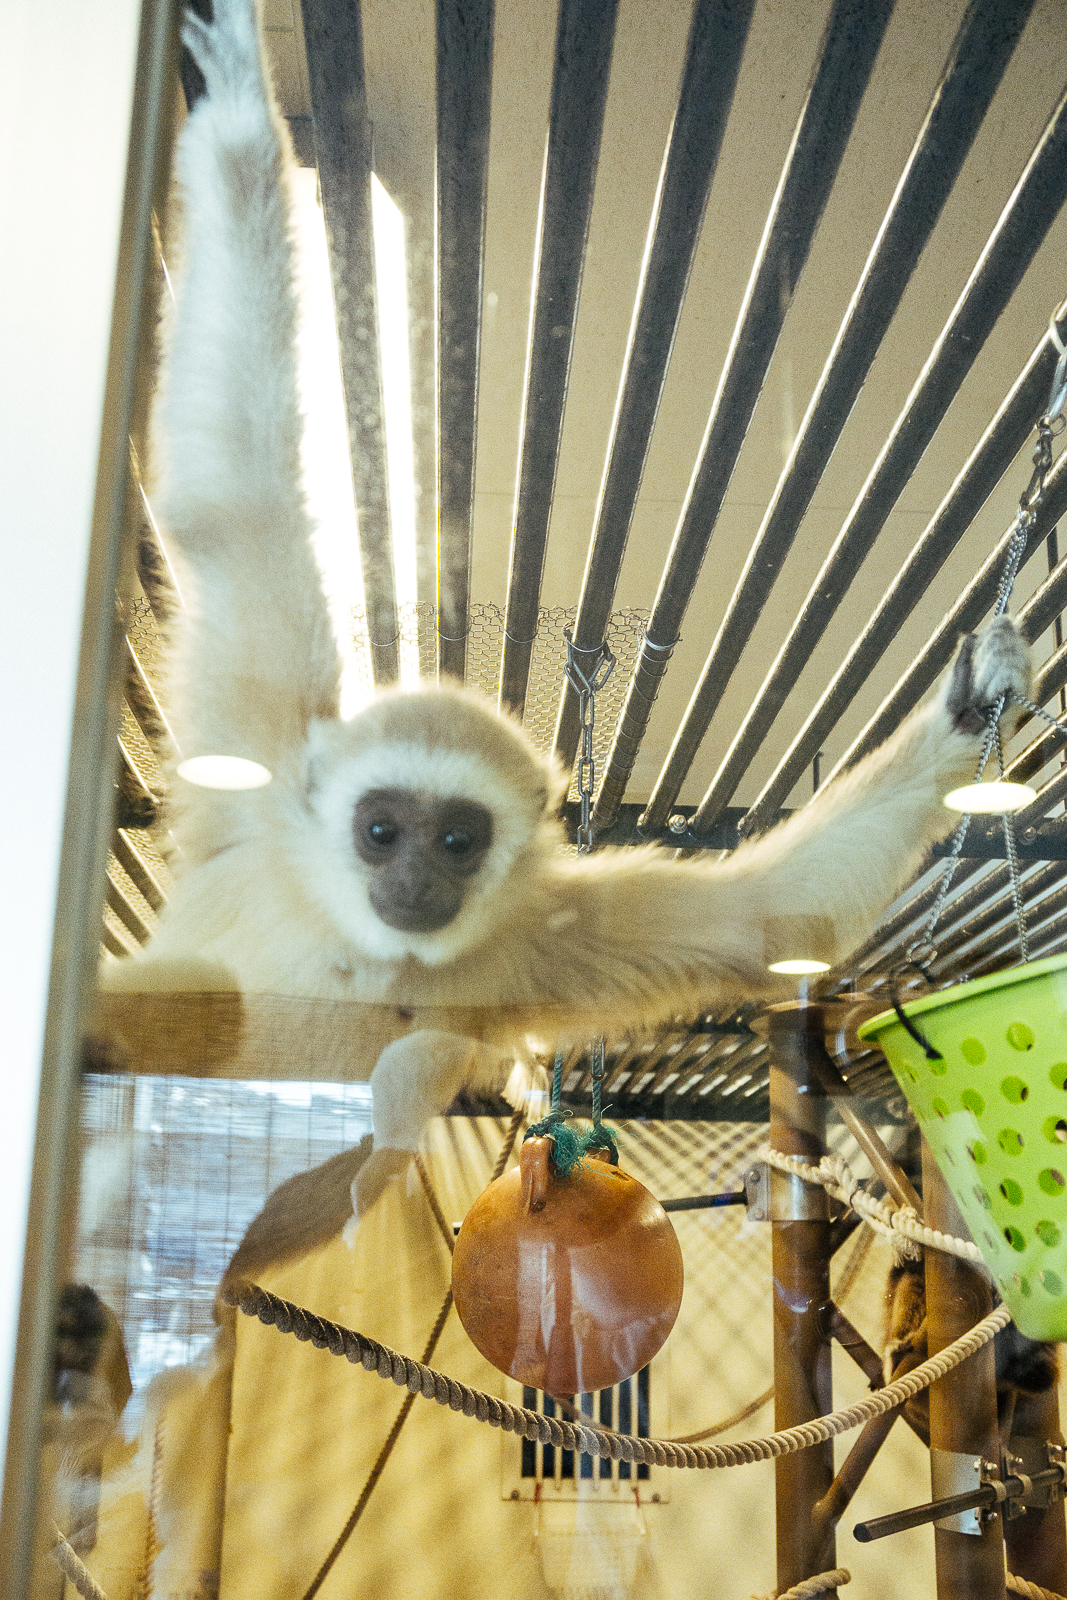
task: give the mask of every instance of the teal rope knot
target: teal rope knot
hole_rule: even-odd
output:
[[[550,1138],[553,1143],[552,1162],[558,1177],[565,1179],[570,1177],[589,1151],[596,1149],[608,1150],[613,1165],[618,1165],[618,1150],[612,1131],[602,1124],[583,1131],[566,1124],[572,1114],[568,1111],[552,1111],[541,1121],[530,1126],[523,1141],[540,1136]]]

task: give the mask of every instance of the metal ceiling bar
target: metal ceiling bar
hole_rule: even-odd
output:
[[[441,675],[464,679],[469,618],[471,543],[474,497],[480,344],[495,0],[436,0],[437,153],[438,521],[437,574],[438,667]]]
[[[166,902],[167,897],[152,868],[125,831],[116,827],[112,840],[112,849],[119,864],[154,911],[160,911]]]
[[[395,589],[377,319],[370,186],[372,167],[371,131],[367,116],[361,14],[358,0],[301,0],[311,93],[319,179],[327,230],[357,517],[367,623],[375,683],[382,685],[397,681],[399,674],[399,624]]]
[[[1036,349],[919,541],[748,814],[751,826],[758,829],[761,819],[777,810],[819,750],[894,638],[1025,442],[1045,407],[1058,352],[1050,335]],[[927,397],[942,415],[955,390]],[[906,481],[902,476],[891,492],[894,500]],[[1067,192],[1067,153],[1065,149],[1063,184]],[[889,504],[877,513],[883,523],[889,512]],[[906,414],[914,414],[910,402]],[[893,438],[901,435],[899,424]]]
[[[972,920],[955,926],[940,942],[941,956],[931,969],[939,979],[958,969],[964,956],[967,964],[1001,944],[1006,931],[1010,937],[1015,931],[1014,908],[1010,887],[1006,885],[1002,894],[987,900],[978,915]],[[1067,884],[1063,883],[1061,863],[1056,863],[1037,870],[1021,884],[1022,900],[1028,915],[1039,910],[1044,920],[1067,909]]]
[[[820,46],[818,61],[771,207],[681,515],[607,761],[593,816],[596,823],[610,823],[623,795],[669,661],[775,349],[843,155],[892,9],[892,0],[835,0]]]
[[[151,931],[129,901],[119,885],[115,882],[109,874],[106,879],[105,898],[108,905],[131,935],[140,945],[145,946],[151,939]]]
[[[500,689],[500,704],[520,717],[524,709],[534,640],[537,630],[542,580],[584,262],[608,86],[618,0],[561,0],[557,30],[549,128],[542,190],[536,280],[530,330],[521,446],[515,493]]]
[[[1011,524],[988,559],[932,635],[909,668],[839,762],[835,771],[849,767],[884,741],[915,706],[951,660],[961,635],[975,630],[992,607],[1015,524]],[[1047,480],[1045,496],[1035,515],[1035,522],[1023,558],[1024,565],[1037,550],[1059,518],[1067,513],[1067,457],[1061,457]],[[1030,641],[1038,637],[1047,623],[1033,632],[1030,628],[1039,615],[1030,611],[1031,602],[1020,611],[1017,618]],[[1063,593],[1061,574],[1056,592]]]
[[[697,0],[690,29],[678,103],[661,173],[600,490],[574,629],[575,648],[595,652],[605,637],[667,371],[750,24],[755,0]],[[561,696],[554,742],[555,754],[568,769],[573,763],[579,735],[577,694],[565,683]]]
[[[829,777],[847,769],[884,741],[914,706],[950,660],[961,635],[975,628],[992,605],[1012,531],[1010,527],[987,562],[885,702],[841,759]],[[1047,629],[1067,601],[1067,561],[1062,562],[1047,576],[1017,613],[1016,620],[1025,639],[1031,644]],[[1023,561],[1032,555],[1067,508],[1067,455],[1058,461],[1046,484],[1046,494],[1038,510]],[[1057,660],[1049,675],[1050,688],[1044,689],[1046,668],[1041,668],[1034,683],[1035,694],[1045,698],[1058,686],[1053,680],[1062,664],[1058,656],[1045,665],[1048,669]]]
[[[749,556],[645,813],[650,826],[666,817],[684,781],[793,542],[923,250],[938,221],[1032,9],[1033,0],[971,0],[926,115]],[[732,796],[866,555],[860,534],[823,571],[724,758],[704,804],[711,818]]]
[[[890,920],[884,924],[853,954],[835,977],[901,960],[920,929],[925,924],[938,893],[940,880],[938,875]],[[957,921],[979,910],[986,900],[1009,883],[1007,864],[981,876],[977,882],[956,891],[948,903],[947,915]],[[1016,814],[1014,820],[1018,835],[1023,836],[1029,827],[1037,828],[1053,807],[1067,799],[1067,768],[1063,768],[1040,789],[1036,799]],[[957,872],[957,883],[966,883],[961,871]]]

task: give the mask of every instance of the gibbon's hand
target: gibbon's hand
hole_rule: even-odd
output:
[[[989,712],[1002,696],[1007,696],[1003,714],[1011,727],[1018,718],[1012,715],[1012,705],[1016,696],[1030,696],[1031,668],[1028,647],[1014,621],[1005,615],[994,619],[977,634],[966,634],[961,641],[946,687],[944,703],[957,731],[976,736],[983,734],[988,726]]]
[[[209,23],[190,9],[186,10],[180,37],[203,74],[209,101],[264,103],[264,83],[254,0],[213,0],[214,21]]]

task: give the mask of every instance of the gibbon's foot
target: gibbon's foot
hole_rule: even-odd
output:
[[[361,1167],[351,1185],[352,1204],[356,1217],[361,1219],[375,1204],[391,1178],[405,1172],[413,1159],[413,1151],[386,1147],[375,1150]]]
[[[958,732],[980,736],[987,728],[989,711],[1002,696],[1006,696],[1005,712],[1009,712],[1014,696],[1029,695],[1031,679],[1030,659],[1027,645],[1014,621],[1006,616],[997,617],[978,633],[965,635],[960,643],[948,687],[945,704]]]

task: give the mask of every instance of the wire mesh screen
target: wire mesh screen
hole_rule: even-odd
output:
[[[195,1078],[88,1074],[81,1104],[84,1157],[81,1234],[74,1267],[77,1280],[92,1284],[122,1324],[136,1393],[157,1370],[193,1360],[214,1338],[213,1296],[231,1255],[270,1192],[287,1179],[354,1145],[371,1129],[370,1086],[204,1080]]]

